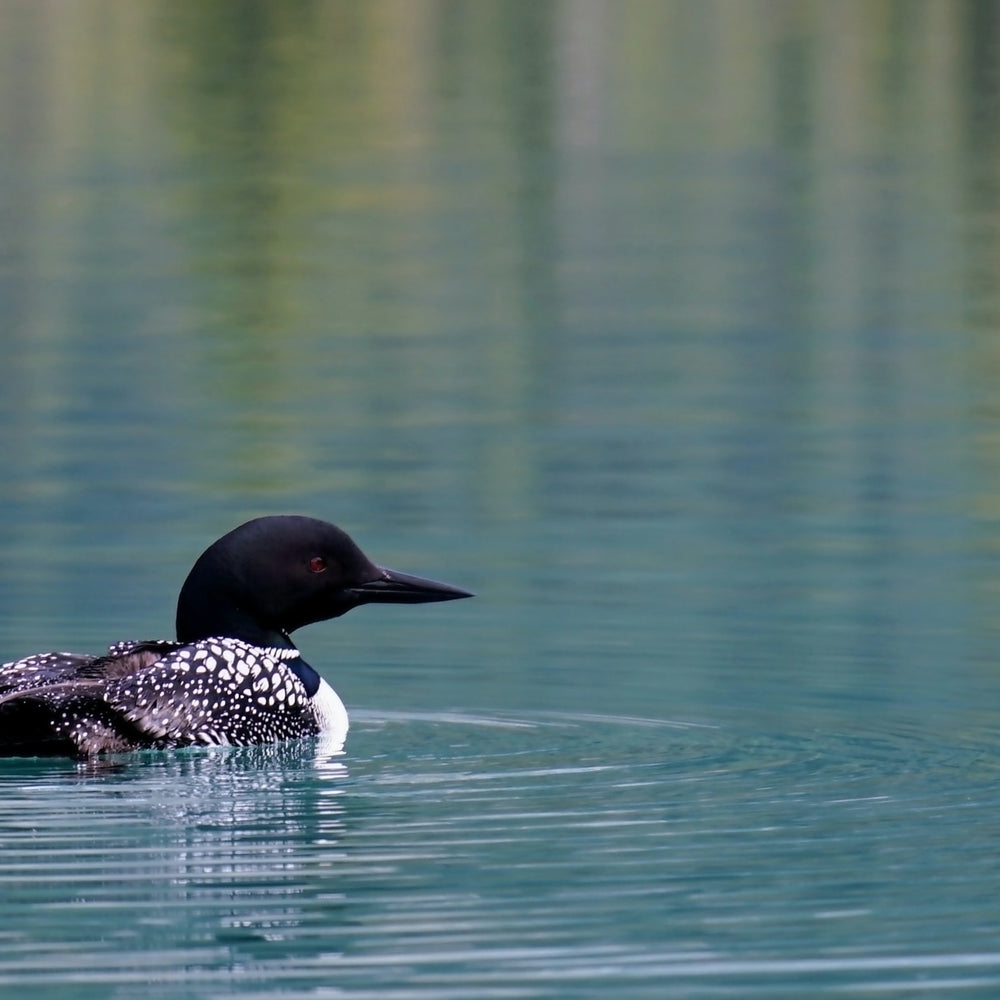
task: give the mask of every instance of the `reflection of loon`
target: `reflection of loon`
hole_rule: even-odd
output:
[[[87,756],[108,752],[192,745],[248,745],[335,732],[347,735],[347,713],[337,694],[301,656],[288,634],[306,624],[337,617],[364,603],[430,603],[472,596],[468,591],[373,565],[345,532],[323,521],[297,516],[273,516],[252,520],[219,539],[195,563],[180,592],[177,609],[177,641],[120,641],[99,657],[62,652],[39,654],[0,666],[0,756],[60,755]]]

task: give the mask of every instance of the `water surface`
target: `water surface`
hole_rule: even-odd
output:
[[[542,713],[498,717],[364,712],[358,720],[347,757],[328,757],[313,744],[140,755],[91,769],[40,762],[5,765],[1,877],[9,903],[0,922],[6,954],[0,984],[28,995],[121,996],[529,996],[796,995],[904,995],[908,983],[929,991],[997,987],[1000,977],[996,922],[966,923],[961,935],[945,930],[970,912],[991,913],[996,864],[990,817],[997,810],[998,760],[992,746],[945,746],[909,731],[845,736],[743,733],[658,720]]]
[[[1000,694],[997,219],[997,20],[989,3],[442,2],[438,0],[257,4],[42,1],[0,4],[0,450],[0,654],[6,659],[45,649],[99,650],[121,638],[170,636],[177,588],[200,550],[244,518],[293,511],[336,520],[379,562],[476,590],[477,600],[422,608],[364,609],[296,637],[348,704],[354,726],[342,757],[314,744],[137,755],[87,767],[66,761],[6,761],[0,769],[0,992],[49,998],[394,997],[995,996],[1000,982],[997,766]]]

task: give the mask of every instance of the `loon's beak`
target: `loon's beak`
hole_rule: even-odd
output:
[[[360,603],[399,603],[410,604],[448,601],[475,596],[470,592],[447,584],[381,567],[377,567],[381,575],[375,579],[351,588],[350,591]]]

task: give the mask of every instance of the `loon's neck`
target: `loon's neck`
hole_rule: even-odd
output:
[[[286,629],[261,621],[261,617],[240,602],[223,600],[224,594],[200,591],[188,583],[182,591],[178,604],[176,623],[177,639],[182,642],[194,642],[211,637],[222,636],[234,639],[262,648],[284,649],[295,650],[295,645]]]
[[[285,631],[278,629],[270,629],[251,623],[242,623],[229,620],[208,624],[201,629],[193,630],[178,629],[178,641],[185,643],[195,642],[205,639],[216,637],[233,639],[261,649],[286,650],[298,653],[297,647]]]

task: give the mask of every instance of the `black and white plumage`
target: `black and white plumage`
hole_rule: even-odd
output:
[[[305,517],[277,516],[249,521],[211,545],[196,562],[182,588],[177,607],[177,641],[117,642],[99,657],[62,652],[38,654],[0,666],[0,756],[69,755],[80,757],[139,749],[202,745],[249,745],[330,733],[348,733],[347,709],[327,682],[303,659],[289,636],[299,626],[339,616],[364,603],[424,603],[472,596],[459,588],[375,566],[343,531],[325,522]]]

